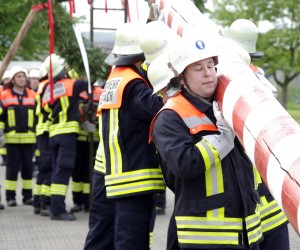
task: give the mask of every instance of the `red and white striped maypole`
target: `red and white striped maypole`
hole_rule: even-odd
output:
[[[235,60],[238,56],[235,57],[236,52],[230,48],[224,48],[230,50],[229,56],[234,58],[231,62],[230,59],[223,61],[224,57],[219,58],[218,72],[224,74],[219,77],[219,84],[216,96],[225,119],[233,129],[237,137],[244,147],[249,157],[258,170],[262,178],[277,202],[281,207],[296,232],[300,235],[300,132],[300,126],[289,114],[265,87],[246,64]],[[197,8],[191,0],[149,0],[155,9],[157,9],[159,15],[158,19],[166,22],[178,35],[183,36],[191,27],[203,32],[209,32],[217,37],[219,36],[215,27]]]

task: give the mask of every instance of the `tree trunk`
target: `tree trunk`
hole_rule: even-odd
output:
[[[20,45],[27,33],[34,20],[37,12],[31,9],[25,20],[22,25],[14,41],[8,51],[4,59],[3,60],[0,70],[0,79],[1,79],[10,62],[15,55]]]
[[[287,104],[288,90],[288,84],[285,84],[281,86],[282,88],[282,93],[281,102],[282,106],[286,109],[287,108]]]

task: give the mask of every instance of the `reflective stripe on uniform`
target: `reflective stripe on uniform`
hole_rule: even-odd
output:
[[[82,190],[83,194],[89,194],[90,192],[90,184],[88,183],[83,183],[83,192]]]
[[[132,183],[125,184],[112,186],[107,186],[106,190],[107,192],[107,197],[114,197],[126,195],[136,193],[151,191],[155,190],[159,191],[160,189],[161,191],[165,190],[165,188],[163,180],[149,180],[145,181],[140,181]]]
[[[277,203],[275,199],[269,202],[267,201],[266,196],[261,196],[260,213],[261,222],[262,228],[262,232],[264,233],[269,231],[279,226],[288,222],[288,221],[285,215]],[[257,179],[257,183],[261,185],[263,184],[261,177],[258,172],[256,168],[255,167],[255,172]]]
[[[32,183],[33,185],[32,180],[33,179],[29,179],[25,180],[27,179],[22,179],[22,189],[23,189],[31,190],[32,188]]]
[[[32,128],[33,126],[34,128],[34,110],[28,109],[28,127]]]
[[[265,196],[261,197],[262,203],[260,206],[261,218],[262,229],[263,233],[264,233],[273,229],[283,224],[288,222],[288,221],[285,215],[275,200],[274,200],[270,202],[267,201]]]
[[[207,244],[208,245],[215,245],[213,244],[220,245],[239,245],[239,234],[236,232],[221,232],[223,233],[217,232],[193,232],[191,231],[187,232],[183,231],[179,231],[178,234],[178,240],[180,244],[195,244],[199,245],[199,244],[203,245]]]
[[[94,170],[100,172],[104,174],[106,174],[106,160],[104,150],[104,146],[102,134],[102,114],[101,112],[98,119],[99,121],[99,135],[100,139],[98,147],[96,154],[95,161]]]
[[[51,189],[50,185],[48,185],[42,184],[41,195],[48,196],[48,198],[51,194]]]
[[[17,181],[15,180],[5,180],[5,189],[11,191],[15,191],[17,187]]]
[[[51,186],[51,195],[57,195],[66,196],[67,190],[67,185],[61,184],[56,184],[52,183]]]
[[[116,175],[109,175],[105,176],[105,182],[106,186],[116,185],[123,184],[131,182],[144,180],[151,179],[158,179],[162,178],[162,173],[160,169],[141,169],[136,171],[124,172],[123,173]]]
[[[82,192],[83,190],[83,182],[76,182],[72,181],[72,186],[71,184],[72,192]]]
[[[36,143],[36,138],[35,133],[30,131],[25,133],[19,133],[15,131],[11,131],[7,133],[5,133],[5,140],[7,144],[32,144]]]
[[[15,111],[16,110],[10,109],[8,110],[7,111],[7,119],[8,127],[14,127],[16,126]]]
[[[59,123],[64,124],[67,122],[67,112],[69,105],[69,97],[67,96],[62,96],[64,97],[60,97],[60,103],[62,111],[60,112],[59,113]]]
[[[239,239],[239,234],[241,234],[243,230],[243,222],[241,218],[222,218],[186,216],[175,216],[178,232],[177,230],[178,238],[179,243],[184,244],[217,244],[238,245],[240,244]]]
[[[217,151],[209,144],[204,140],[202,140],[196,144],[196,146],[199,150],[203,158],[205,165],[206,169],[205,174],[206,192],[206,196],[208,197],[214,195],[219,194],[224,192],[224,188],[222,168],[220,159]],[[225,213],[225,208],[223,207],[221,208],[216,209],[208,211],[207,212],[207,216],[210,217],[224,217]]]
[[[109,110],[110,114],[109,129],[110,130],[109,137],[109,148],[111,167],[111,174],[113,175],[122,173],[122,171],[123,165],[121,152],[118,140],[119,127],[119,123],[118,118],[119,109],[111,109]]]
[[[33,194],[36,196],[40,196],[41,194],[42,186],[39,184],[35,184]]]
[[[36,135],[39,136],[37,135],[41,135],[45,132],[49,132],[50,128],[50,124],[52,124],[48,121],[49,122],[41,123],[43,122],[38,122],[38,124],[36,126]],[[41,117],[37,118],[40,120],[40,119],[43,120],[43,118]]]
[[[52,137],[59,134],[79,133],[79,125],[77,121],[72,121],[62,124],[53,124],[50,126],[50,130],[49,137]]]
[[[258,213],[259,214],[254,214],[247,217],[245,219],[246,228],[248,233],[248,240],[250,245],[253,243],[257,242],[262,236],[262,230],[260,218],[260,214]],[[259,205],[257,205],[258,210],[259,212]]]

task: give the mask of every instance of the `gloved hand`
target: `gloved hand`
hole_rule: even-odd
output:
[[[80,123],[80,126],[82,129],[92,133],[96,131],[96,126],[95,124],[88,121],[84,121],[83,123]]]
[[[232,129],[228,126],[223,116],[220,111],[218,104],[215,100],[213,103],[213,110],[217,121],[216,124],[220,133],[219,135],[208,135],[203,137],[206,141],[210,143],[218,152],[221,160],[234,148],[234,140],[235,136]]]
[[[2,135],[0,135],[0,148],[2,148],[5,144],[5,136],[2,132]]]
[[[80,119],[82,122],[87,120],[88,121],[92,123],[94,123],[96,119],[96,109],[92,100],[89,100],[87,103],[79,106]]]

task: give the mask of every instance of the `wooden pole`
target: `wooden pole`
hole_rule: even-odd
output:
[[[36,11],[35,11],[32,9],[31,9],[25,20],[22,25],[14,41],[8,51],[2,63],[0,70],[0,80],[12,59],[15,55],[20,45],[27,33],[34,20],[36,15]]]

